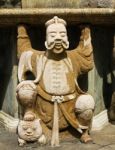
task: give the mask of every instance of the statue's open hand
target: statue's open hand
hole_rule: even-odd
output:
[[[90,30],[90,28],[88,27],[84,27],[86,28],[82,29],[80,40],[81,39],[82,42],[83,40],[83,46],[87,46],[91,44]]]
[[[18,138],[18,142],[19,146],[25,146],[23,145],[27,142],[26,141],[20,138]]]
[[[34,81],[30,81],[29,80],[25,81],[22,81],[22,82],[18,84],[16,91],[17,93],[17,97],[19,101],[22,105],[27,107],[28,104],[29,106],[33,104],[33,103],[36,99],[37,94],[36,89],[36,85],[32,82]]]
[[[46,143],[46,138],[44,134],[38,139],[38,143],[42,145],[45,145]]]
[[[25,80],[25,81],[20,82],[17,87],[17,91],[23,86],[25,86],[29,88],[31,88],[35,90],[36,88],[36,86],[33,81],[29,80]]]

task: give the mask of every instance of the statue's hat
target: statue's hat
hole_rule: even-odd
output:
[[[52,24],[55,24],[60,23],[64,25],[65,27],[67,25],[66,21],[62,19],[57,17],[58,16],[54,16],[54,17],[46,22],[45,25],[47,27]]]

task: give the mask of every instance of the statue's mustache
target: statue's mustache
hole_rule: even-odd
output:
[[[52,42],[51,42],[49,46],[48,44],[48,49],[52,49],[57,45],[63,45],[61,46],[65,49],[68,49],[68,42],[62,41],[63,40],[60,41],[56,40]]]

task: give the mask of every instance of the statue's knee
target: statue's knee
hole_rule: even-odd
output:
[[[85,94],[80,96],[79,96],[75,104],[75,111],[79,117],[86,120],[90,120],[92,118],[93,114],[93,112],[95,104],[94,100],[92,96],[87,94],[88,95]]]
[[[17,98],[20,104],[24,106],[29,106],[33,105],[33,104],[35,101],[37,96],[36,87],[32,81],[24,81],[20,83],[17,87]]]
[[[84,120],[91,120],[91,119],[93,116],[93,110],[91,109],[87,109],[89,110],[85,110],[85,111],[78,114],[79,118],[83,119]]]

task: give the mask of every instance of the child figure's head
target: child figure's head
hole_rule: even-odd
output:
[[[42,128],[40,124],[40,119],[36,119],[32,121],[27,121],[21,120],[19,123],[18,128],[18,132],[19,138],[25,141],[25,142],[28,141],[26,142],[33,141],[37,141],[38,139],[42,134]]]

